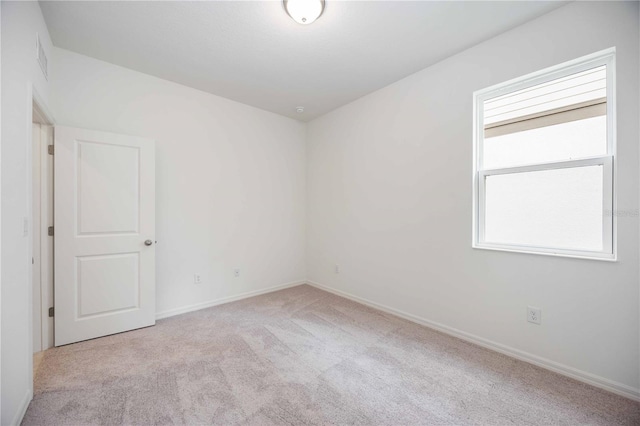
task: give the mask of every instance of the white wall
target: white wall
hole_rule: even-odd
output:
[[[307,129],[308,185],[307,241],[308,277],[311,281],[464,333],[470,337],[496,343],[509,352],[520,355],[633,396],[639,396],[639,323],[638,216],[618,218],[619,259],[616,263],[472,249],[472,95],[473,91],[613,46],[617,47],[618,145],[618,209],[632,212],[638,210],[638,90],[638,3],[606,3],[573,3],[474,47],[310,122]],[[526,323],[526,305],[542,307],[542,326]],[[334,264],[340,264],[340,274],[334,274]]]
[[[618,50],[618,197],[620,210],[638,209],[638,5],[630,3],[575,3],[455,56],[311,122],[306,129],[301,123],[166,81],[58,49],[53,50],[37,2],[2,2],[1,257],[1,424],[16,420],[30,395],[27,238],[22,234],[22,219],[28,215],[27,162],[31,107],[28,98],[28,81],[53,111],[59,124],[151,137],[157,139],[157,312],[171,312],[184,307],[305,279],[305,247],[309,280],[576,369],[577,373],[629,393],[639,392],[639,366],[638,217],[622,217],[619,221],[619,262],[615,263],[471,250],[471,92],[490,85],[615,45]],[[35,33],[39,32],[50,59],[51,92],[35,61]],[[538,327],[524,321],[525,305],[542,306],[544,323]],[[194,272],[204,277],[200,287],[193,284]],[[233,268],[241,267],[241,278],[233,278]],[[339,276],[332,271],[336,262],[342,267]]]
[[[27,168],[30,151],[28,144],[31,139],[31,84],[46,104],[49,98],[49,86],[40,69],[35,57],[36,33],[39,34],[47,55],[51,60],[51,41],[37,2],[3,2],[1,4],[2,33],[1,42],[2,125],[1,134],[2,143],[1,172],[1,300],[1,412],[0,422],[4,425],[19,420],[30,398],[31,384],[31,342],[29,309],[30,302],[28,249],[30,237],[23,235],[23,218],[28,217],[30,172]]]
[[[58,124],[153,138],[156,142],[156,166],[157,312],[161,314],[188,306],[298,281],[305,280],[305,126],[300,122],[180,85],[54,47],[54,71],[52,75],[52,107]],[[202,274],[202,284],[194,285],[194,273]],[[240,277],[235,279],[233,271],[237,267],[241,269]]]

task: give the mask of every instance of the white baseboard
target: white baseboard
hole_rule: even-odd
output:
[[[21,423],[25,415],[29,405],[32,399],[32,394],[31,390],[27,390],[27,392],[21,403],[19,408],[15,415],[10,424],[12,426],[19,426]]]
[[[309,281],[305,283],[320,289],[371,307],[397,316],[413,322],[478,345],[549,370],[636,401],[640,401],[640,390],[627,385],[568,366],[521,350],[514,348],[462,331],[439,323],[380,304],[313,281]]]
[[[156,313],[156,320],[170,317],[211,307],[244,299],[284,289],[301,285],[306,283],[306,281],[295,281],[259,290],[247,292],[236,295],[185,306]]]

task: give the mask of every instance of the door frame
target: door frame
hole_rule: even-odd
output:
[[[27,281],[28,302],[27,307],[28,335],[27,344],[28,387],[31,397],[33,396],[34,387],[33,366],[33,337],[34,333],[33,314],[33,271],[31,267],[31,261],[33,250],[32,228],[33,208],[32,204],[33,194],[33,166],[32,155],[34,142],[32,136],[32,127],[34,118],[45,122],[43,124],[54,127],[55,123],[54,117],[45,100],[42,95],[38,92],[32,83],[28,81],[27,86],[27,119],[26,128],[27,132],[26,155],[26,191],[27,195],[26,200],[26,208],[27,242],[27,249],[25,255],[25,261],[28,266]],[[46,321],[45,317],[40,319]],[[49,255],[53,257],[53,252]],[[43,238],[47,238],[46,234]],[[38,326],[42,327],[42,323]]]
[[[48,316],[48,308],[53,306],[53,238],[48,235],[48,227],[53,225],[53,158],[48,152],[48,148],[53,142],[53,127],[46,123],[38,109],[35,105],[33,114],[39,116],[34,118],[33,126],[37,126],[38,143],[32,142],[32,149],[38,149],[38,153],[33,150],[32,177],[38,181],[32,181],[32,218],[31,234],[33,246],[31,254],[35,261],[32,266],[32,288],[35,293],[33,299],[34,318],[33,335],[40,338],[34,340],[34,353],[53,347],[53,319]],[[36,188],[40,190],[36,195]]]

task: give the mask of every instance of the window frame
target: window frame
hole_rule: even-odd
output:
[[[617,261],[616,178],[616,149],[615,48],[611,48],[492,86],[473,93],[473,220],[472,227],[473,233],[472,248],[492,250],[611,261]],[[606,97],[607,151],[605,155],[574,160],[564,160],[519,166],[490,169],[482,168],[482,159],[485,130],[484,125],[484,104],[486,100],[594,68],[605,65],[607,82]],[[600,164],[603,168],[603,251],[567,249],[554,247],[532,246],[521,244],[491,243],[484,240],[485,177],[495,175],[579,167]]]

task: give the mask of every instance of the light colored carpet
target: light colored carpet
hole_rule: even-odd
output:
[[[445,424],[520,425],[541,424],[640,424],[640,404],[465,342],[305,285],[159,321],[156,326],[46,351],[36,377],[35,394],[24,419],[23,425],[212,424],[268,425],[273,424],[309,425],[328,424],[393,425]]]

